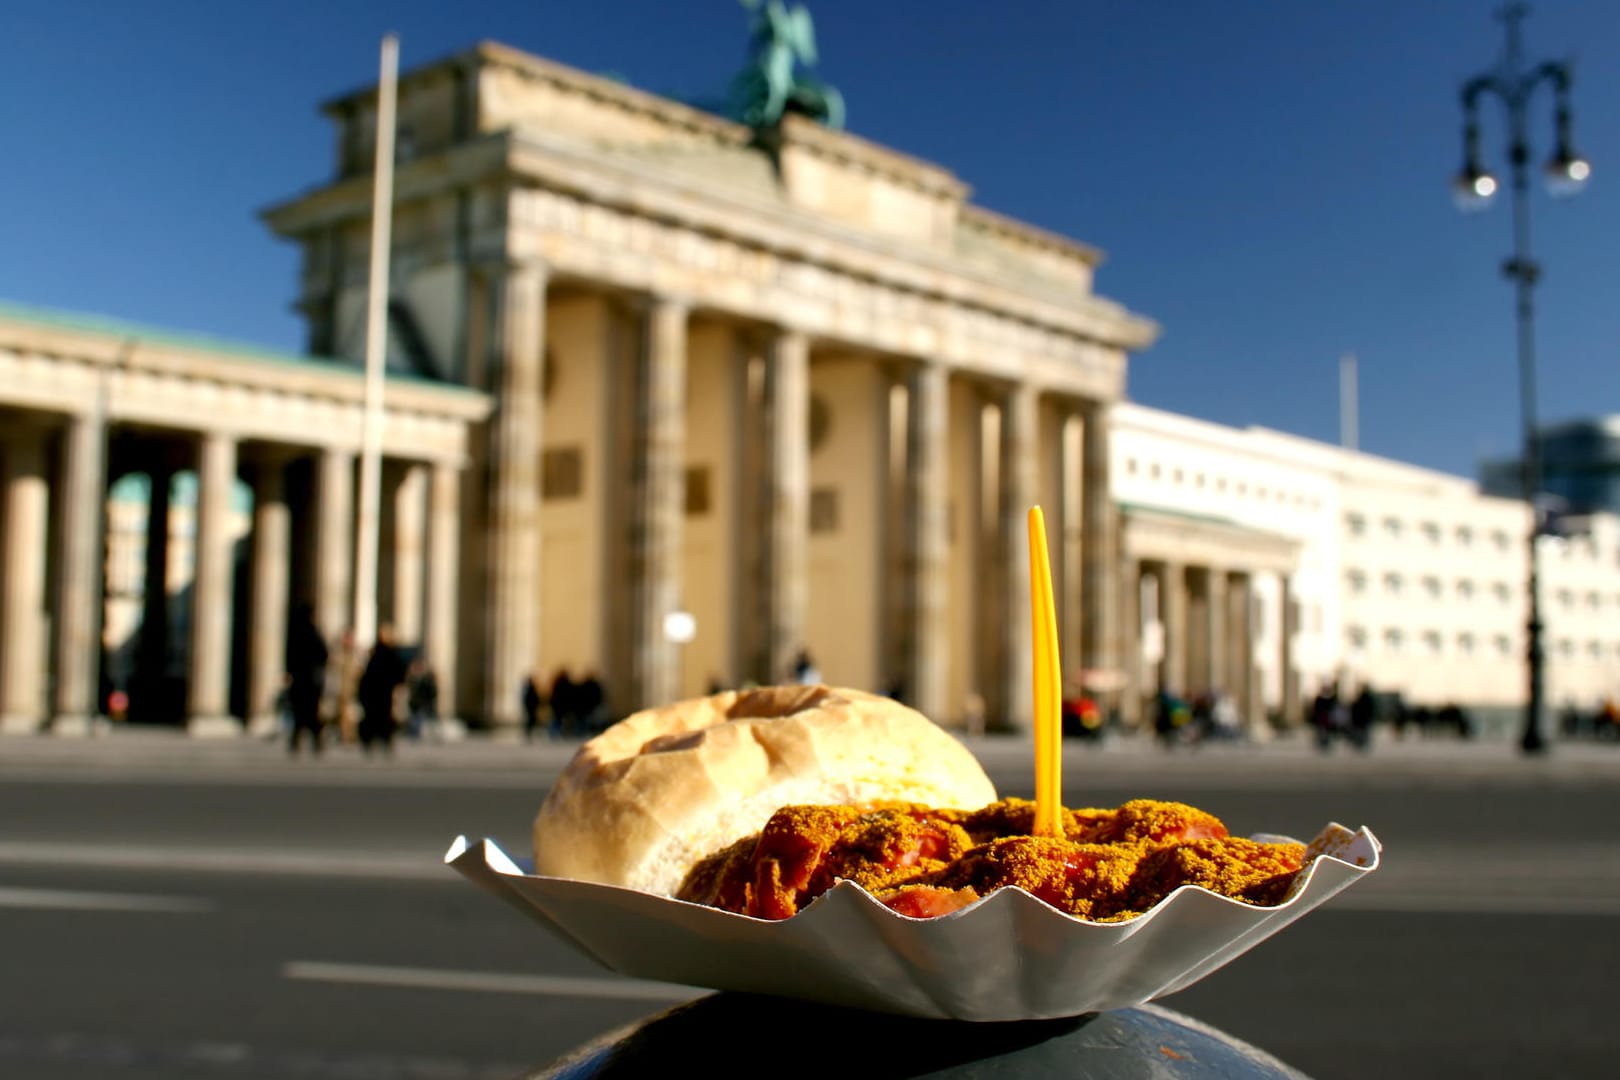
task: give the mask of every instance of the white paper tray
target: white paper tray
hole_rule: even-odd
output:
[[[1306,864],[1284,904],[1258,908],[1194,886],[1182,886],[1149,911],[1124,923],[1088,923],[1061,912],[1018,888],[1004,888],[957,912],[928,920],[902,917],[853,884],[843,881],[791,919],[768,921],[613,886],[529,874],[488,839],[475,843],[459,837],[444,858],[453,869],[512,904],[602,964],[625,975],[691,986],[769,994],[912,1016],[982,1021],[1053,1018],[1140,1004],[1189,986],[1329,899],[1378,866],[1381,847],[1370,831],[1329,824],[1309,847]]]

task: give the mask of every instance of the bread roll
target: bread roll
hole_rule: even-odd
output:
[[[774,811],[788,804],[853,804],[876,800],[903,800],[944,808],[975,809],[996,800],[995,788],[969,750],[921,714],[890,699],[858,691],[817,686],[784,686],[721,694],[636,713],[581,746],[539,810],[534,827],[536,873],[624,886],[651,893],[672,895],[695,861],[761,829]]]

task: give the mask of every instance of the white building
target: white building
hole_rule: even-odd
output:
[[[1235,429],[1126,403],[1113,410],[1113,489],[1128,519],[1142,509],[1195,522],[1220,522],[1236,533],[1282,538],[1292,547],[1286,569],[1255,578],[1253,622],[1255,666],[1267,711],[1296,717],[1300,701],[1328,679],[1400,693],[1414,706],[1459,704],[1487,724],[1510,724],[1526,697],[1527,508],[1517,500],[1486,495],[1470,480],[1262,428]],[[1547,706],[1590,709],[1620,689],[1620,517],[1596,515],[1576,521],[1577,535],[1539,541]],[[1143,617],[1144,661],[1153,661],[1163,632]],[[1290,600],[1291,634],[1278,637],[1283,589]],[[1149,586],[1143,612],[1159,607]]]

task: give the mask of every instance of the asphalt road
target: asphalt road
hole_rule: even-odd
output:
[[[682,999],[680,990],[608,974],[438,865],[452,837],[487,835],[520,853],[550,765],[525,771],[299,772],[8,770],[0,765],[0,1075],[24,1078],[297,1077],[434,1078],[517,1077],[590,1038]],[[1310,834],[1330,820],[1371,826],[1386,846],[1386,866],[1336,900],[1164,1004],[1249,1041],[1320,1080],[1356,1077],[1613,1076],[1620,1045],[1614,1017],[1620,974],[1620,846],[1612,841],[1620,800],[1620,772],[1555,777],[1488,770],[1476,775],[1436,768],[1394,775],[1371,762],[1297,760],[1254,769],[1233,757],[1155,768],[1151,760],[1070,770],[1066,801],[1107,805],[1144,794],[1180,797],[1223,815],[1234,830]],[[1003,792],[1028,795],[1027,768],[1015,757],[989,762]]]

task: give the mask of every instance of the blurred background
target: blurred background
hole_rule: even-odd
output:
[[[1168,1002],[1320,1075],[1596,1075],[1616,1048],[1599,1012],[1616,957],[1619,865],[1604,838],[1620,772],[1620,388],[1614,362],[1617,201],[1603,171],[1620,156],[1620,11],[1580,3],[1171,7],[782,4],[280,6],[272,13],[187,3],[12,7],[1,127],[16,152],[0,190],[0,906],[17,976],[0,984],[0,1060],[19,1075],[510,1076],[683,993],[598,972],[436,865],[455,834],[493,835],[520,853],[538,800],[579,741],[639,707],[725,688],[794,680],[866,688],[912,704],[968,741],[1006,794],[1030,795],[1031,677],[1024,510],[1045,507],[1065,674],[1066,801],[1099,806],[1146,794],[1201,803],[1244,833],[1369,824],[1390,847],[1387,868],[1284,936]]]

